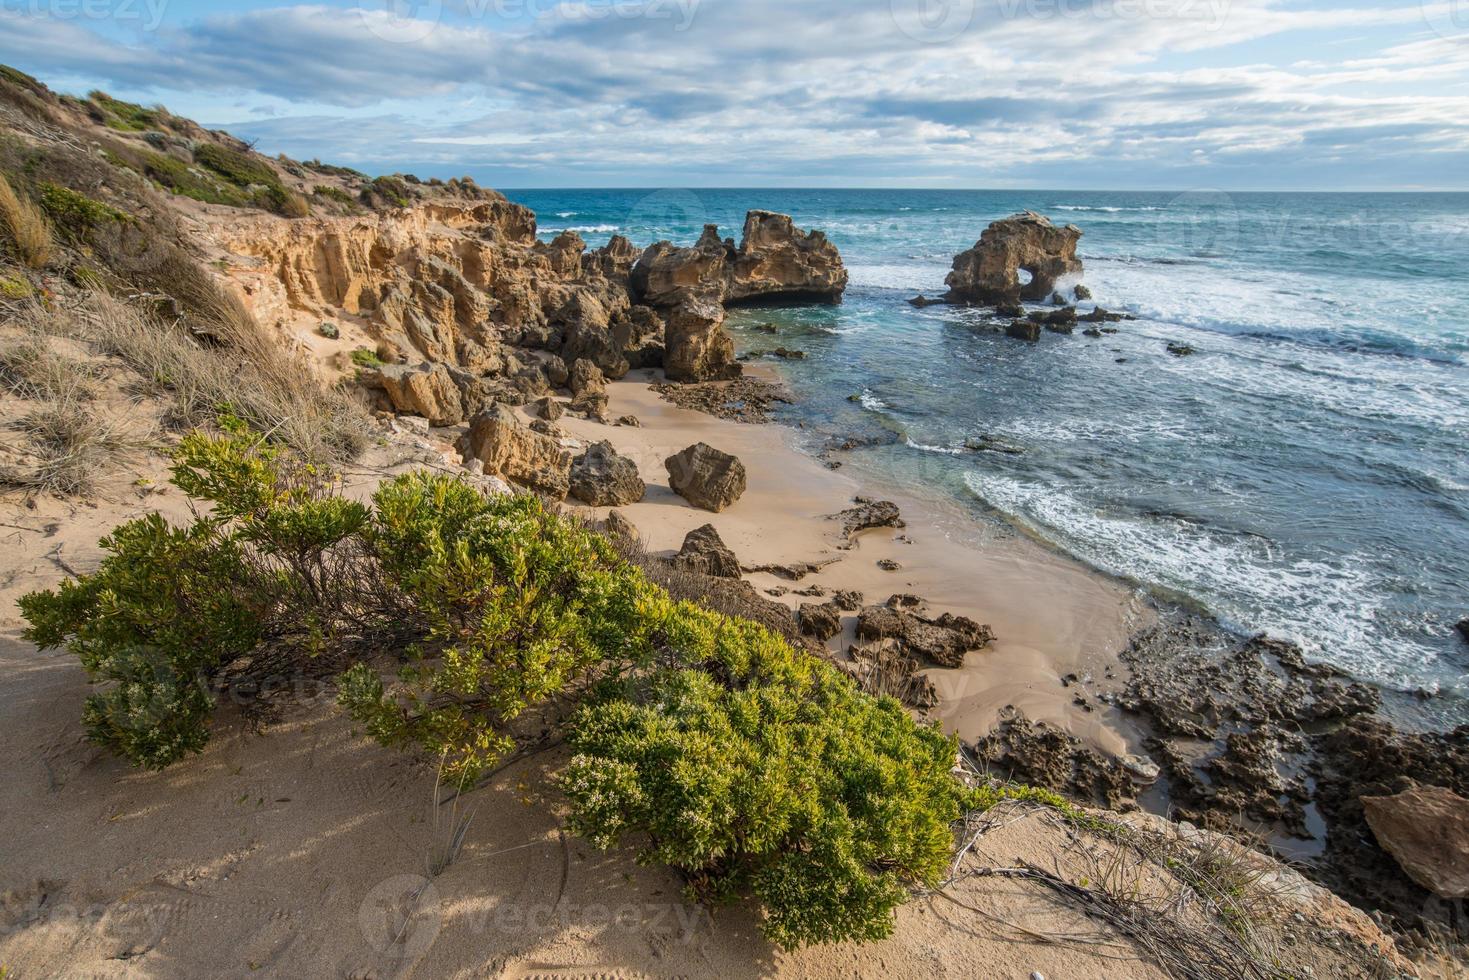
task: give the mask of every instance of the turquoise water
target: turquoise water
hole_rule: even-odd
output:
[[[748,207],[790,212],[802,227],[824,229],[841,251],[852,276],[845,302],[837,307],[742,310],[730,320],[741,349],[783,346],[805,349],[808,359],[779,363],[802,402],[787,413],[811,449],[862,434],[874,444],[851,455],[848,465],[963,502],[979,520],[1010,521],[1078,558],[1163,596],[1203,605],[1233,627],[1296,639],[1310,654],[1395,691],[1434,693],[1420,711],[1438,721],[1469,721],[1469,649],[1452,630],[1469,602],[1469,194],[1282,194],[780,190],[616,191],[510,191],[537,212],[544,235],[574,227],[595,247],[616,231],[641,246],[660,237],[690,244],[707,220],[736,237]],[[1138,316],[1103,339],[1046,334],[1035,346],[993,334],[982,311],[908,305],[910,295],[939,293],[953,254],[972,245],[987,222],[1025,207],[1080,225],[1084,280],[1101,306]],[[1020,454],[972,453],[962,445],[983,434],[1023,446]],[[1169,356],[1169,340],[1194,346],[1193,357]],[[779,325],[777,337],[750,329],[767,321]]]

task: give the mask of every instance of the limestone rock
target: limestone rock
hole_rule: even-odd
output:
[[[694,382],[732,379],[741,373],[741,367],[736,363],[733,342],[723,329],[724,313],[720,305],[705,301],[688,301],[669,312],[665,332],[664,370],[669,381]]]
[[[718,513],[736,502],[746,489],[747,481],[745,468],[738,458],[700,442],[666,459],[665,466],[669,474],[671,488],[695,506]]]
[[[862,531],[881,527],[902,528],[906,526],[900,515],[899,507],[891,501],[875,501],[869,498],[859,496],[854,498],[854,506],[846,509],[831,517],[841,522],[843,535],[849,542]]]
[[[574,361],[570,370],[569,387],[574,397],[589,393],[600,393],[606,391],[606,379],[600,368],[590,360],[584,358]]]
[[[571,496],[591,506],[621,506],[637,502],[643,498],[646,488],[634,461],[618,454],[610,442],[604,440],[594,444],[572,461],[569,476],[569,492]]]
[[[936,618],[928,618],[920,613],[921,603],[916,597],[894,595],[883,605],[869,605],[859,612],[857,631],[859,639],[867,642],[893,638],[907,654],[950,668],[961,667],[966,652],[984,647],[994,639],[989,628],[968,618],[945,613]]]
[[[413,366],[399,365],[386,365],[378,369],[373,379],[383,388],[396,411],[423,416],[436,426],[454,425],[463,421],[464,411],[459,389],[447,368],[439,363],[424,363]]]
[[[949,289],[945,298],[952,303],[977,303],[990,304],[1013,303],[1021,299],[1041,300],[1053,294],[1059,278],[1081,275],[1083,265],[1074,253],[1082,231],[1073,225],[1055,226],[1045,217],[1030,210],[994,222],[984,231],[974,247],[957,255],[945,282]],[[1029,273],[1030,281],[1022,285],[1019,278],[1021,268]]]
[[[571,457],[555,439],[522,425],[513,411],[505,406],[499,405],[478,414],[456,445],[467,466],[476,468],[488,475],[497,475],[558,500],[565,497],[569,488]]]
[[[1377,840],[1415,882],[1441,898],[1458,899],[1469,897],[1469,800],[1446,788],[1435,786],[1419,786],[1393,796],[1363,796],[1361,800],[1368,824]]]
[[[611,509],[602,523],[602,533],[610,538],[624,550],[636,548],[641,545],[641,536],[636,526],[619,511]]]
[[[714,577],[739,579],[741,575],[739,563],[735,555],[725,544],[712,524],[707,524],[688,532],[679,552],[671,561],[675,567]]]
[[[834,602],[820,603],[801,603],[798,613],[800,627],[803,634],[814,636],[818,640],[824,642],[837,635],[841,628],[840,617],[841,609]]]
[[[762,210],[748,211],[739,248],[720,238],[717,226],[708,224],[695,246],[681,249],[664,240],[647,248],[631,271],[631,288],[640,301],[653,306],[670,308],[695,299],[724,305],[764,300],[839,302],[849,279],[838,251],[820,231],[805,232],[795,227],[790,216]]]

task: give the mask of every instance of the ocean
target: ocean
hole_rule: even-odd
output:
[[[543,237],[575,229],[595,248],[619,232],[641,247],[660,238],[690,245],[707,221],[738,240],[747,208],[789,212],[800,227],[822,229],[841,251],[852,278],[841,306],[732,310],[730,328],[739,349],[800,348],[806,359],[772,361],[800,398],[781,415],[812,453],[855,437],[865,446],[843,457],[850,469],[961,505],[975,520],[1013,527],[1169,603],[1207,610],[1231,629],[1292,639],[1314,660],[1329,662],[1384,688],[1402,721],[1433,725],[1469,722],[1469,647],[1453,629],[1469,603],[1469,194],[1432,194],[721,189],[717,190],[511,190],[507,196],[536,210]],[[908,297],[940,294],[953,255],[973,245],[988,222],[1024,208],[1080,226],[1085,283],[1099,306],[1136,316],[1100,339],[1044,333],[1036,345],[1004,337],[984,310],[910,306]],[[1018,452],[970,451],[965,443],[984,438]],[[1192,346],[1190,357],[1169,354],[1169,342]]]

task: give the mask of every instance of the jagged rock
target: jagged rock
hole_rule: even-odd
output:
[[[590,360],[584,359],[578,359],[572,363],[569,379],[569,387],[574,397],[589,393],[600,393],[606,391],[606,379],[600,368]]]
[[[652,386],[652,390],[679,407],[703,412],[720,418],[747,423],[763,423],[770,420],[770,413],[777,403],[791,404],[792,396],[784,387],[756,378],[742,377],[732,381],[689,384],[662,384]]]
[[[471,422],[468,430],[455,445],[468,466],[475,467],[487,475],[497,475],[559,500],[565,497],[569,488],[571,457],[555,439],[524,426],[510,408],[499,405],[478,414]]]
[[[456,425],[464,420],[464,409],[459,389],[446,366],[438,363],[424,363],[413,366],[399,365],[385,365],[370,374],[366,372],[364,380],[375,381],[386,393],[395,411],[423,416],[436,426]]]
[[[908,300],[909,304],[918,308],[923,308],[932,305],[942,305],[945,300],[938,298],[929,298],[921,294],[913,297]]]
[[[847,590],[839,590],[832,596],[832,603],[844,611],[856,611],[860,609],[863,603],[863,594],[857,591]]]
[[[1083,301],[1092,299],[1092,293],[1087,287],[1079,283],[1073,287],[1073,298],[1077,301]]]
[[[1469,800],[1441,786],[1418,786],[1393,796],[1365,796],[1361,798],[1367,822],[1377,840],[1414,881],[1442,899],[1469,898]]]
[[[1083,335],[1094,339],[1103,337],[1102,331],[1096,328],[1090,327],[1082,331]]]
[[[951,669],[962,665],[965,653],[988,645],[994,639],[990,628],[965,617],[945,613],[936,618],[929,618],[919,614],[920,602],[916,597],[894,595],[883,605],[868,605],[859,612],[857,633],[862,641],[895,640],[906,653]]]
[[[838,634],[841,630],[840,615],[842,610],[832,602],[822,604],[803,603],[799,606],[798,615],[801,633],[815,637],[818,641],[825,642]]]
[[[621,416],[616,420],[615,424],[619,426],[628,427],[641,427],[641,421],[635,416],[630,414]]]
[[[945,298],[950,303],[1014,303],[1022,299],[1043,299],[1054,291],[1058,279],[1081,274],[1082,264],[1074,252],[1082,231],[1073,225],[1056,226],[1043,216],[1030,210],[994,222],[984,231],[974,247],[956,256],[945,283],[950,288]],[[1030,281],[1022,286],[1018,273],[1022,268],[1030,274]]]
[[[697,243],[692,248],[678,248],[665,241],[648,246],[631,271],[632,290],[641,302],[666,309],[695,299],[725,305],[758,300],[839,302],[847,283],[847,274],[838,251],[820,231],[804,232],[794,226],[789,216],[762,210],[748,211],[739,248],[721,239],[716,225],[707,225]]]
[[[625,549],[638,547],[641,543],[640,531],[619,511],[611,509],[602,523],[602,532]]]
[[[1190,345],[1176,342],[1168,342],[1167,347],[1167,352],[1173,356],[1180,357],[1191,355],[1195,353],[1195,348]]]
[[[672,560],[673,566],[713,577],[738,579],[742,576],[740,566],[735,554],[724,544],[713,524],[707,524],[688,532],[678,553]]]
[[[745,571],[755,573],[763,572],[791,581],[799,581],[808,575],[816,573],[826,566],[834,563],[837,559],[831,559],[826,561],[815,562],[771,563],[745,567]]]
[[[669,312],[665,332],[664,370],[668,380],[678,382],[695,382],[732,379],[739,376],[741,369],[735,358],[733,342],[723,328],[724,312],[720,306],[711,302],[691,300],[681,304]]]
[[[1469,616],[1458,622],[1455,627],[1460,636],[1465,642],[1469,642]]]
[[[1079,321],[1092,323],[1101,322],[1115,322],[1134,318],[1128,315],[1110,312],[1100,307],[1094,307],[1092,310],[1078,317]]]
[[[1008,337],[1034,342],[1039,340],[1042,327],[1039,323],[1027,320],[1014,320],[1007,326],[1005,332]]]
[[[1133,808],[1137,788],[1131,771],[1121,760],[1106,757],[1077,738],[1045,722],[1031,722],[1019,713],[1011,713],[990,733],[976,741],[973,750],[978,760],[987,764],[1000,777],[1024,784],[1060,792],[1089,804],[1116,810]]]
[[[549,396],[544,396],[533,403],[531,407],[533,414],[539,418],[549,421],[555,421],[561,418],[564,413],[565,407],[562,403]]]
[[[900,515],[899,507],[891,501],[876,501],[863,497],[854,497],[854,506],[833,515],[831,519],[841,522],[843,535],[849,542],[862,531],[881,527],[902,528],[906,526]]]
[[[609,401],[607,395],[600,391],[587,391],[572,399],[569,405],[569,410],[591,420],[606,423],[606,415]]]
[[[1000,437],[988,434],[982,435],[965,440],[964,445],[965,449],[975,452],[994,452],[1006,454],[1021,454],[1025,451],[1024,447]]]
[[[715,512],[721,511],[736,502],[746,489],[746,471],[739,459],[700,442],[666,459],[665,466],[669,474],[671,488],[695,506]]]
[[[558,440],[566,438],[565,432],[553,422],[546,419],[536,418],[531,421],[530,426],[532,431],[546,435]]]
[[[902,566],[896,559],[885,558],[879,559],[876,563],[878,568],[882,570],[891,572],[901,570]]]
[[[586,451],[572,461],[569,474],[569,492],[572,497],[591,506],[622,506],[640,501],[644,496],[646,488],[634,461],[618,454],[610,442],[604,440],[591,445]]]

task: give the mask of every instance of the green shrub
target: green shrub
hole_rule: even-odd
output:
[[[158,108],[146,108],[140,105],[116,99],[101,91],[94,90],[88,94],[88,99],[91,104],[102,116],[102,121],[111,128],[123,131],[140,131],[161,128],[168,115]]]
[[[29,639],[44,647],[67,644],[102,688],[87,701],[86,722],[91,736],[140,765],[162,767],[205,745],[217,687],[258,679],[262,670],[339,674],[339,703],[378,742],[426,750],[461,788],[472,783],[515,746],[516,720],[535,707],[542,721],[562,728],[561,704],[572,707],[563,728],[575,754],[559,780],[570,802],[570,828],[602,848],[635,841],[642,861],[667,863],[683,873],[695,898],[710,903],[752,896],[762,905],[766,935],[782,946],[886,937],[910,885],[940,880],[952,849],[951,823],[979,799],[951,778],[957,740],[914,722],[897,701],[864,695],[849,678],[759,625],[671,598],[601,536],[527,495],[488,497],[462,481],[431,472],[403,475],[379,486],[369,507],[344,499],[329,475],[244,432],[227,416],[223,436],[189,435],[178,450],[172,481],[202,506],[192,526],[174,529],[155,514],[123,525],[103,542],[108,554],[97,572],[21,599]]]
[[[365,347],[359,347],[351,350],[350,357],[353,363],[358,367],[371,369],[381,367],[384,363],[373,350]]]
[[[86,239],[95,228],[107,223],[127,221],[128,216],[118,209],[63,186],[48,182],[41,185],[39,203],[55,226],[75,238]]]
[[[213,171],[237,186],[246,187],[253,185],[280,186],[280,177],[269,164],[249,153],[213,143],[203,143],[195,149],[194,156],[197,163]]]
[[[757,625],[665,598],[657,612],[659,641],[680,664],[602,691],[570,724],[569,740],[577,752],[561,781],[571,801],[570,828],[603,848],[627,838],[640,842],[640,861],[668,863],[684,872],[696,897],[708,903],[750,893],[764,906],[766,935],[784,948],[822,942],[878,939],[891,933],[894,913],[911,882],[936,883],[952,850],[951,824],[960,814],[962,787],[951,777],[957,742],[915,722],[895,700],[866,696],[847,678]]]
[[[606,539],[552,513],[531,495],[488,497],[462,482],[416,473],[385,484],[374,497],[376,519],[367,536],[390,582],[401,590],[426,627],[422,642],[411,649],[391,692],[365,664],[352,668],[343,680],[341,701],[378,741],[392,745],[417,743],[445,761],[445,776],[461,784],[471,783],[513,746],[506,726],[528,708],[556,694],[595,667],[613,670],[647,657],[649,631],[639,608],[649,588],[639,573],[624,563]]]

